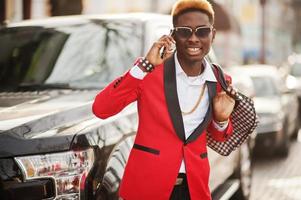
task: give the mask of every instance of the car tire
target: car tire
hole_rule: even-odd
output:
[[[291,138],[293,139],[291,140],[297,140],[299,132],[299,130],[301,127],[301,110],[299,107],[298,111],[299,110],[297,119],[295,123],[296,123],[296,126]]]
[[[290,139],[288,133],[288,126],[286,122],[284,125],[283,132],[283,134],[282,141],[276,152],[277,156],[281,157],[282,158],[286,158],[289,154],[290,143]]]
[[[244,143],[240,148],[239,166],[238,166],[236,171],[235,173],[235,177],[239,179],[240,185],[238,190],[231,199],[235,200],[239,199],[240,200],[248,200],[250,199],[251,191],[252,175],[253,169],[252,165],[251,152],[250,146],[248,143]]]
[[[295,129],[292,135],[292,140],[297,140],[299,131],[299,127]]]

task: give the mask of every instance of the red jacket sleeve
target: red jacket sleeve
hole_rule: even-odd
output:
[[[129,70],[126,74],[121,77],[116,79],[100,92],[95,98],[92,108],[93,113],[98,117],[104,119],[114,115],[119,112],[129,104],[135,101],[138,97],[140,93],[140,89],[139,86],[142,81],[143,80],[137,79],[130,75]]]
[[[232,134],[233,130],[232,121],[231,123],[231,118],[230,118],[227,128],[223,131],[218,131],[215,127],[213,123],[213,121],[212,120],[207,129],[207,132],[209,132],[214,140],[221,142],[223,142],[227,140]]]

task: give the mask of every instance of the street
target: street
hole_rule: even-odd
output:
[[[255,159],[253,176],[252,185],[251,200],[301,200],[301,161],[300,157],[301,151],[301,131],[299,131],[299,136],[297,141],[292,141],[291,146],[290,153],[288,157],[284,159],[278,158],[277,157],[271,158],[261,158]]]

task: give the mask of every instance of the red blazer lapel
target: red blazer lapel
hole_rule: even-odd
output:
[[[164,66],[164,91],[166,99],[169,114],[172,122],[175,129],[175,131],[179,138],[184,142],[185,142],[185,134],[182,116],[179,104],[177,90],[176,81],[175,66],[174,57],[174,53],[172,56],[165,61]]]

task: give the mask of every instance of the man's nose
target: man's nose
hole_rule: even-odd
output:
[[[194,30],[192,34],[188,39],[190,41],[199,41],[199,39],[196,35]]]

